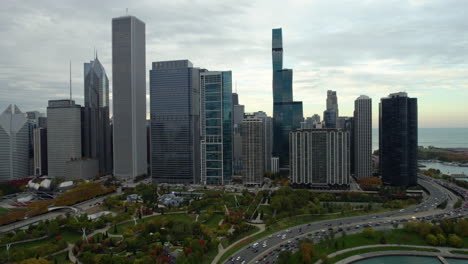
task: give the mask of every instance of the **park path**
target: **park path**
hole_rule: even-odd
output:
[[[260,230],[252,234],[241,239],[241,240],[230,245],[226,248],[223,248],[222,244],[220,243],[219,242],[218,249],[218,253],[211,263],[211,264],[215,264],[218,262],[225,252],[226,252],[239,243],[262,232],[265,231],[265,225],[263,224],[250,224],[257,227],[260,229]]]
[[[8,244],[11,244],[11,246],[18,244],[24,243],[31,242],[44,239],[48,238],[49,236],[46,235],[38,238],[33,238],[25,240],[18,241],[5,244],[1,245],[0,246],[0,247],[4,247]]]
[[[411,248],[432,249],[436,249],[440,251],[441,252],[431,252],[434,253],[441,253],[445,255],[455,255],[449,252],[455,250],[459,250],[468,252],[468,249],[459,248],[443,247],[421,246],[416,245],[396,244],[381,244],[379,245],[368,245],[345,249],[332,253],[327,256],[329,259],[348,252],[361,249],[380,247],[406,247]],[[323,260],[319,260],[314,264],[321,264]],[[421,251],[416,251],[416,254],[423,253],[425,253]],[[343,262],[340,261],[336,263],[345,263],[347,262]]]

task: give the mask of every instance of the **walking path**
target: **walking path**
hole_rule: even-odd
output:
[[[259,231],[256,232],[252,234],[241,239],[241,240],[234,243],[233,243],[226,248],[223,248],[222,244],[220,243],[219,242],[218,249],[218,253],[211,263],[212,264],[216,264],[224,254],[226,252],[232,248],[239,243],[262,232],[265,231],[265,225],[263,224],[250,224],[259,228]]]
[[[1,245],[0,246],[1,247],[3,247],[7,245],[7,244],[11,244],[11,246],[18,244],[24,243],[31,242],[44,239],[48,238],[49,236],[46,235],[38,238],[33,238],[25,240],[18,241],[5,244]]]
[[[402,250],[396,251],[380,251],[354,255],[340,261],[336,264],[341,264],[350,263],[350,261],[354,261],[372,256],[393,255],[412,255],[416,256],[420,255],[431,256],[456,257],[459,257],[468,259],[468,255],[454,254],[449,251],[455,250],[459,250],[468,252],[468,249],[453,248],[447,247],[438,247],[424,246],[396,244],[384,244],[380,245],[370,245],[351,248],[346,249],[338,251],[328,255],[328,260],[342,254],[352,251],[369,248],[384,247],[404,247],[413,248],[432,249],[436,249],[441,252],[435,252],[413,251],[410,250],[406,251]],[[323,260],[319,260],[314,264],[321,264]]]

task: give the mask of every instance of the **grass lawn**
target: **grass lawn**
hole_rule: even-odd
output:
[[[76,232],[70,231],[65,231],[60,234],[68,243],[73,243],[80,239],[82,236],[82,234]]]
[[[413,251],[434,252],[439,252],[439,250],[435,249],[416,248],[412,247],[374,247],[372,248],[368,248],[355,250],[341,254],[333,258],[329,259],[326,263],[327,264],[332,264],[349,257],[352,256],[371,252],[384,251],[397,251],[395,250],[401,251],[399,250],[408,251]],[[292,261],[291,263],[297,263],[293,261]]]
[[[57,259],[57,263],[62,264],[68,264],[73,263],[68,260],[67,259],[68,252],[63,252],[65,253],[62,253],[51,258],[52,263],[54,263],[54,259]]]
[[[216,228],[218,227],[218,223],[223,219],[224,215],[220,214],[214,214],[205,222],[205,226],[206,225],[211,228]]]
[[[180,220],[190,222],[194,222],[195,218],[190,216],[185,213],[180,213],[178,214],[171,214],[157,215],[145,218],[139,219],[137,219],[137,223],[143,223],[151,221],[155,219],[163,219]],[[114,232],[114,228],[112,227],[107,231],[111,234],[123,234],[124,231],[130,226],[134,226],[134,222],[132,219],[132,221],[118,225],[117,226],[117,232]]]
[[[0,216],[6,215],[10,210],[5,208],[1,208],[0,206]]]

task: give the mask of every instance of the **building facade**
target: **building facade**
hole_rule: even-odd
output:
[[[83,156],[88,158],[97,159],[99,166],[99,173],[104,174],[112,172],[111,136],[109,114],[109,82],[104,68],[98,59],[96,54],[96,58],[88,63],[84,63],[84,100],[82,137],[83,151]]]
[[[255,118],[259,118],[263,121],[264,129],[263,127],[264,133],[264,172],[271,172],[271,168],[272,168],[271,162],[273,150],[273,121],[272,117],[267,116],[266,112],[260,111],[258,112],[254,112],[253,115]]]
[[[281,168],[289,168],[289,144],[288,135],[291,130],[300,128],[303,117],[302,102],[293,102],[293,71],[290,69],[283,69],[283,53],[282,32],[282,28],[272,29],[272,48],[273,84],[273,135],[274,139],[273,152],[274,156],[279,157],[279,163]]]
[[[81,159],[82,155],[81,114],[81,106],[76,104],[74,100],[49,100],[47,110],[48,123],[47,124],[47,144],[48,176],[53,177],[69,178],[65,171],[66,162],[75,159]]]
[[[379,117],[379,161],[382,178],[385,184],[404,187],[417,185],[417,165],[418,143],[418,126],[417,99],[408,97],[405,92],[390,94],[387,98],[382,98],[379,107],[380,114]]]
[[[290,132],[290,162],[291,166],[290,177],[290,183],[297,185],[301,185],[307,187],[341,187],[349,185],[350,171],[350,139],[349,132],[344,130],[330,129],[307,129],[305,130],[298,130]]]
[[[355,100],[354,115],[354,174],[356,178],[365,178],[372,177],[372,107],[372,100],[368,96],[362,95]]]
[[[153,62],[150,74],[150,102],[151,124],[151,145],[152,157],[151,170],[153,182],[158,183],[181,183],[185,184],[200,183],[200,156],[201,152],[200,147],[200,70],[194,67],[190,61],[186,60],[173,61]]]
[[[34,148],[33,146],[34,152],[34,175],[39,176],[48,175],[47,152],[47,129],[45,128],[39,127],[34,129],[33,136]]]
[[[264,125],[261,119],[252,117],[248,117],[242,121],[240,127],[242,139],[242,153],[243,175],[243,181],[244,185],[261,185],[263,181],[264,170]]]
[[[16,105],[9,105],[0,116],[0,182],[3,182],[30,176],[29,171],[29,145],[30,141],[29,132],[29,127],[26,116]]]
[[[146,80],[145,57],[145,24],[140,20],[133,16],[125,16],[112,19],[112,42],[113,118],[113,161],[114,176],[118,178],[130,178],[147,173],[146,140]]]
[[[219,72],[215,71],[203,71],[200,75],[200,82],[201,100],[200,104],[201,136],[201,183],[206,184],[215,184],[222,185],[230,182],[233,174],[233,134],[232,103],[232,73],[228,71]]]

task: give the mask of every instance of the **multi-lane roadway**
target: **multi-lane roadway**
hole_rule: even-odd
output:
[[[420,177],[419,183],[431,194],[419,204],[415,206],[397,211],[328,220],[306,224],[278,232],[255,242],[243,248],[237,253],[229,258],[225,263],[238,263],[242,264],[253,263],[275,263],[279,252],[286,250],[298,251],[298,245],[300,240],[307,237],[315,242],[319,242],[324,236],[332,230],[337,234],[345,230],[348,234],[362,231],[364,227],[371,227],[378,230],[392,228],[393,225],[411,221],[430,221],[434,219],[439,219],[464,216],[468,215],[468,207],[463,206],[455,210],[449,207],[443,210],[436,208],[441,202],[448,200],[451,205],[458,199],[456,195],[449,190],[441,186],[443,184],[452,190],[456,191],[458,195],[464,196],[468,200],[464,189],[460,189],[448,184],[423,177]]]

